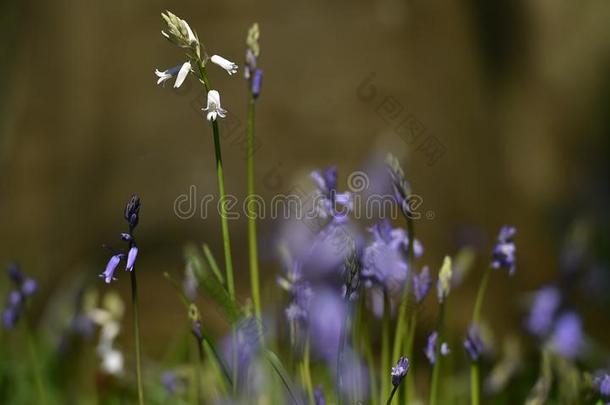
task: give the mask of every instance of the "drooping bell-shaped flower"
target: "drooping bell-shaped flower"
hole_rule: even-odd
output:
[[[126,270],[128,271],[132,271],[137,257],[138,251],[138,247],[134,245],[130,248],[127,258]]]
[[[529,315],[526,321],[526,327],[529,332],[539,337],[543,337],[547,335],[553,326],[553,322],[557,311],[561,303],[561,295],[558,289],[553,286],[546,286],[537,291],[535,295],[534,300],[531,306]]]
[[[177,74],[176,80],[173,87],[175,88],[179,88],[183,83],[191,70],[192,69],[191,64],[188,60],[180,68]]]
[[[207,111],[207,121],[215,121],[218,116],[225,119],[227,111],[221,107],[220,98],[220,93],[216,90],[209,90],[207,98],[207,106],[201,110]]]
[[[120,262],[123,255],[121,254],[114,254],[109,260],[106,266],[105,271],[99,276],[103,278],[106,283],[110,283],[112,281],[116,279],[115,277],[114,279],[114,273],[118,266]]]
[[[582,328],[582,322],[580,317],[574,312],[568,312],[561,315],[556,322],[550,341],[551,348],[558,354],[568,359],[575,359],[580,353],[584,344],[584,338]]]
[[[225,70],[230,75],[234,74],[236,73],[238,69],[238,65],[233,62],[230,61],[221,56],[217,55],[213,55],[211,58],[211,62],[219,66]]]

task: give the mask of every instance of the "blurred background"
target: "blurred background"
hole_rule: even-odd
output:
[[[315,169],[337,164],[341,190],[349,174],[370,167],[372,159],[389,151],[400,157],[416,193],[423,197],[423,208],[435,215],[416,222],[416,233],[426,248],[424,261],[437,270],[445,253],[454,254],[460,246],[473,245],[481,254],[474,273],[456,293],[462,303],[451,312],[455,323],[463,324],[470,314],[475,291],[498,228],[505,222],[517,226],[518,266],[516,277],[491,282],[485,317],[502,316],[498,332],[521,324],[524,295],[546,282],[559,279],[584,317],[586,331],[602,340],[610,338],[607,322],[608,298],[608,141],[610,134],[610,3],[604,0],[573,1],[471,0],[460,2],[385,0],[362,1],[252,2],[139,1],[111,2],[4,0],[0,6],[0,262],[16,260],[42,283],[41,297],[35,300],[35,311],[43,320],[52,318],[46,302],[80,280],[89,279],[104,290],[117,289],[127,300],[129,284],[124,277],[107,287],[98,277],[109,255],[101,244],[120,245],[118,234],[126,228],[121,212],[131,193],[139,193],[143,203],[138,233],[144,351],[149,358],[162,354],[176,328],[184,324],[184,314],[175,293],[162,277],[164,270],[179,276],[183,270],[182,247],[186,242],[209,242],[219,261],[223,261],[218,217],[181,219],[173,212],[176,199],[194,185],[198,196],[216,193],[212,133],[200,110],[204,98],[193,80],[177,90],[156,85],[155,67],[162,70],[184,62],[184,54],[161,37],[161,12],[168,9],[189,21],[210,53],[217,53],[243,66],[246,30],[255,21],[260,24],[264,86],[257,107],[256,191],[266,200],[296,187],[310,187],[306,175]],[[228,192],[242,198],[246,187],[243,136],[245,125],[245,80],[216,69],[209,73],[230,116],[223,124],[223,148]],[[274,248],[279,224],[267,218],[260,226],[260,249],[264,300],[269,304],[280,296],[274,280],[281,271]],[[240,298],[246,301],[249,287],[246,242],[246,223],[244,219],[230,222]],[[216,309],[205,313],[208,326],[218,335],[227,329]],[[131,346],[130,328],[125,328],[124,346]]]

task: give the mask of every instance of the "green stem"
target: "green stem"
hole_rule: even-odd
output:
[[[431,383],[430,398],[429,405],[436,405],[438,397],[438,384],[440,373],[441,368],[442,356],[440,352],[440,348],[442,344],[443,340],[443,327],[445,307],[445,302],[443,301],[440,305],[438,325],[438,334],[435,349],[435,363],[433,367],[432,379]]]
[[[470,376],[471,382],[470,380],[471,396],[471,405],[479,405],[479,400],[480,391],[479,384],[480,379],[479,376],[479,369],[478,362],[472,362],[470,369]]]
[[[396,385],[392,390],[388,399],[386,403],[386,405],[390,405],[394,396],[396,392],[398,387],[400,386]]]
[[[410,282],[411,278],[407,276],[403,289],[395,333],[392,354],[392,359],[398,359],[400,355],[400,348],[402,347],[405,330],[405,325],[409,293],[411,284]],[[408,242],[407,255],[407,262],[410,275],[414,270],[414,240],[415,236],[413,219],[407,216],[406,218]]]
[[[227,213],[225,204],[220,203],[221,225],[225,258],[227,286],[230,297],[235,299],[235,291],[233,271],[231,248]],[[215,119],[212,123],[215,151],[219,198],[223,203],[226,198],[224,183],[224,178],[222,158],[218,123]]]
[[[32,333],[26,319],[25,324],[28,348],[30,353],[34,378],[39,401],[39,403],[43,405],[47,403],[46,394],[40,369],[40,359],[38,355],[35,341]]]
[[[227,284],[228,291],[231,298],[235,298],[235,292],[230,238],[227,214],[226,208],[224,204],[220,204],[221,213],[221,226],[223,239]],[[224,202],[226,198],[224,183],[224,179],[220,139],[218,122],[215,119],[212,124],[215,152],[217,177],[219,197],[220,202]],[[197,59],[196,62],[204,89],[208,92],[211,90],[211,85],[207,76],[202,60]]]
[[[486,269],[483,276],[478,290],[474,308],[473,310],[472,325],[479,325],[480,319],[481,311],[485,294],[489,280],[491,269]],[[478,361],[476,361],[471,364],[470,373],[471,405],[478,405],[480,400],[480,374]]]
[[[416,329],[417,317],[417,313],[414,311],[411,316],[407,340],[406,339],[405,350],[406,356],[411,362],[415,333]],[[411,369],[405,378],[406,392],[405,398],[407,403],[413,403],[415,398],[415,391],[414,370],[412,367]]]
[[[307,339],[304,350],[302,368],[304,384],[305,385],[308,398],[310,404],[314,404],[314,398],[313,385],[311,376],[310,365],[310,348],[309,339]]]
[[[382,334],[380,368],[379,376],[381,380],[380,399],[380,403],[382,403],[388,389],[390,372],[389,367],[389,363],[390,329],[390,306],[388,293],[384,290],[383,294],[384,304],[384,309],[382,323]]]
[[[261,306],[258,263],[257,238],[256,217],[257,213],[254,207],[254,200],[253,202],[255,184],[254,177],[254,128],[255,106],[255,100],[250,92],[248,105],[247,124],[246,132],[247,140],[247,182],[248,214],[248,238],[249,258],[251,285],[251,291],[254,307],[255,314],[259,321],[260,326],[261,314]],[[260,337],[262,341],[262,332]]]
[[[202,405],[203,401],[203,396],[201,383],[203,379],[203,369],[202,371],[204,360],[203,341],[195,337],[195,339],[197,346],[198,357],[198,361],[195,366],[196,370],[194,374],[195,375],[196,383],[197,403]]]
[[[472,323],[473,325],[477,325],[480,320],[480,316],[482,305],[487,287],[491,270],[492,269],[487,269],[484,274],[482,279],[478,290],[474,308],[473,312]]]
[[[139,321],[138,298],[138,294],[136,276],[136,269],[134,268],[130,271],[131,281],[132,306],[133,312],[133,328],[136,356],[136,373],[138,396],[138,404],[143,405],[144,403],[144,399],[142,375],[141,362],[141,353],[140,336]]]

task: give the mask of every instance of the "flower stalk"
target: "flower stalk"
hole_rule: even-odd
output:
[[[140,334],[139,319],[138,294],[136,272],[134,267],[130,273],[131,279],[131,293],[132,299],[133,321],[133,328],[136,357],[136,374],[138,398],[138,404],[143,405],[144,403],[144,397],[142,373],[141,360],[141,353]]]

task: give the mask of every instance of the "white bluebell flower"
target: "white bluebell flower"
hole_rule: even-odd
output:
[[[219,66],[225,70],[226,70],[229,75],[236,73],[238,69],[238,65],[218,55],[213,55],[211,58],[211,62]]]
[[[209,90],[207,98],[207,106],[201,110],[207,111],[207,121],[215,121],[218,116],[225,119],[227,111],[222,108],[220,102],[220,96],[218,91],[214,90]]]

